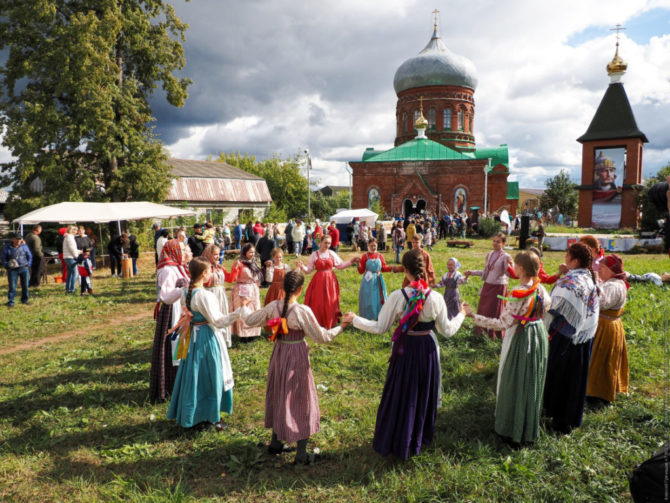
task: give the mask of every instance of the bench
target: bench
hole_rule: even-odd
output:
[[[465,248],[474,247],[474,241],[462,240],[448,240],[447,243],[448,247],[463,247]]]

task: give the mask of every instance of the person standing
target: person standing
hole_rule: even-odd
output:
[[[409,219],[409,223],[405,229],[406,243],[406,248],[409,250],[413,248],[412,242],[414,236],[417,232],[415,224],[413,219]]]
[[[270,284],[265,280],[266,270],[266,263],[272,259],[272,253],[275,247],[275,245],[270,226],[268,223],[267,230],[258,241],[256,251],[260,257],[261,267],[264,279],[260,287],[266,287]]]
[[[194,233],[191,237],[188,238],[188,245],[194,257],[200,256],[204,250],[205,246],[205,242],[204,241],[205,237],[203,233],[202,225],[198,223],[193,225]]]
[[[67,268],[67,277],[65,283],[66,293],[71,294],[75,293],[77,275],[76,268],[76,262],[80,252],[77,247],[76,242],[75,235],[77,231],[77,227],[71,224],[68,228],[63,241],[63,255]]]
[[[435,285],[435,273],[433,264],[430,256],[428,252],[422,249],[423,236],[419,233],[415,233],[412,238],[411,243],[412,250],[419,250],[423,257],[423,264],[425,275],[425,280],[431,288]],[[405,277],[402,287],[406,287],[409,283],[409,279]]]
[[[405,238],[405,232],[403,226],[403,221],[399,220],[395,222],[395,225],[392,231],[392,237],[393,247],[395,251],[396,263],[400,265],[400,256],[404,248]]]
[[[285,235],[285,239],[287,248],[287,253],[291,254],[292,252],[293,254],[293,241],[292,232],[294,224],[292,219],[290,219],[284,231]]]
[[[164,246],[170,238],[169,234],[169,230],[164,228],[165,229],[161,229],[160,234],[156,242],[155,249],[158,254],[159,258],[161,254]]]
[[[248,298],[249,310],[254,311],[260,308],[260,294],[259,287],[264,278],[261,269],[256,262],[256,250],[252,242],[248,242],[243,247],[240,254],[240,258],[235,262],[231,270],[232,274],[236,275],[236,280],[231,293],[231,301],[232,309],[236,310],[244,304]],[[260,327],[250,327],[245,324],[243,320],[239,319],[233,325],[232,334],[238,336],[241,342],[248,343],[261,335],[261,331]]]
[[[363,276],[359,290],[359,316],[371,320],[377,320],[380,311],[387,298],[387,292],[385,283],[382,272],[402,272],[402,268],[399,268],[387,266],[383,255],[377,252],[377,243],[375,239],[371,239],[368,244],[368,251],[363,254],[358,266],[358,272]]]
[[[336,253],[338,252],[339,248],[340,236],[338,228],[337,230],[336,222],[333,220],[330,225],[328,233],[331,238],[331,242],[330,249]]]
[[[392,339],[393,345],[384,387],[377,414],[373,444],[374,450],[383,456],[392,454],[403,460],[419,454],[422,448],[431,444],[434,436],[437,410],[440,405],[441,373],[439,347],[435,332],[447,337],[453,336],[460,327],[464,318],[463,311],[450,321],[442,295],[432,293],[427,283],[421,250],[414,248],[403,255],[402,263],[408,286],[392,292],[380,312],[378,321],[367,320],[350,312],[343,315],[343,324],[351,322],[360,330],[376,334],[384,334],[399,320]]]
[[[112,238],[109,243],[107,248],[110,256],[110,261],[111,277],[121,277],[122,273],[122,265],[123,251],[122,236],[117,235]]]
[[[297,259],[302,253],[303,249],[303,241],[305,237],[305,228],[301,219],[298,218],[292,230],[292,239],[294,244],[295,254]]]
[[[241,250],[241,245],[243,234],[243,230],[241,225],[238,219],[234,220],[233,234],[233,238],[234,242],[235,250]]]
[[[477,308],[477,314],[490,318],[499,318],[503,309],[503,302],[500,297],[505,297],[507,293],[508,275],[507,271],[509,266],[513,264],[511,256],[504,251],[504,247],[507,237],[505,233],[499,232],[493,237],[492,244],[493,250],[487,254],[484,270],[471,270],[465,271],[465,277],[474,276],[481,276],[484,283],[479,292],[479,302]],[[488,329],[487,334],[491,339],[502,338],[502,331]],[[482,334],[482,329],[478,326],[476,330],[477,335]]]
[[[137,276],[138,272],[137,265],[137,261],[139,257],[139,244],[135,235],[131,234],[129,237],[128,251],[128,255],[132,262],[132,266],[133,276]]]
[[[62,227],[58,230],[59,235],[57,239],[56,246],[59,260],[60,260],[62,271],[61,277],[64,284],[65,283],[67,274],[67,266],[63,257],[63,244],[66,232],[67,232],[67,227]]]
[[[88,237],[91,244],[90,253],[90,258],[93,270],[97,269],[96,268],[96,263],[97,249],[98,239],[96,235],[93,231],[92,228],[88,227],[85,232]]]
[[[2,261],[3,265],[7,271],[8,285],[8,301],[6,305],[13,308],[17,285],[17,281],[20,280],[22,293],[21,300],[23,304],[29,304],[29,281],[30,269],[32,262],[32,256],[29,248],[23,241],[21,235],[17,233],[12,236],[11,242],[6,243],[2,253]]]
[[[153,240],[155,252],[155,262],[157,267],[160,255],[160,251],[158,251],[157,242],[159,238],[161,235],[161,228],[160,224],[156,223],[152,223],[152,229],[154,233]]]
[[[42,229],[41,225],[37,224],[33,228],[31,233],[26,236],[25,241],[32,255],[32,261],[29,286],[32,287],[38,287],[40,284],[40,278],[44,270],[44,255],[40,236]]]

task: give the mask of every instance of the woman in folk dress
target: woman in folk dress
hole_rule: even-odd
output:
[[[236,281],[231,294],[231,302],[233,310],[235,310],[242,306],[242,301],[247,298],[251,300],[248,309],[254,311],[260,308],[260,291],[259,287],[264,275],[255,261],[255,247],[250,241],[243,246],[240,254],[240,258],[236,261],[231,271],[237,275]],[[249,342],[253,340],[252,338],[260,336],[261,332],[261,327],[248,327],[241,318],[233,324],[232,333],[240,338],[240,342]]]
[[[219,302],[219,311],[225,315],[229,312],[228,300],[225,288],[225,283],[233,283],[236,281],[239,269],[235,271],[227,272],[224,267],[220,264],[221,248],[215,244],[207,245],[202,255],[211,265],[211,275],[209,281],[204,284],[204,288],[213,293]],[[229,327],[219,329],[219,333],[228,348],[232,346],[232,338]]]
[[[368,243],[368,251],[364,253],[358,265],[358,272],[363,275],[359,291],[359,316],[372,320],[377,320],[379,312],[386,300],[387,296],[387,291],[382,272],[400,272],[394,267],[387,266],[383,255],[377,252],[377,243],[375,239],[371,239]]]
[[[283,263],[283,252],[281,248],[274,248],[271,253],[272,260],[266,262],[266,272],[265,279],[267,283],[270,283],[265,299],[264,305],[268,305],[272,301],[284,298],[284,275],[292,269],[288,264]]]
[[[462,275],[458,270],[462,264],[454,257],[450,257],[447,262],[447,267],[448,271],[444,274],[439,282],[435,286],[436,288],[445,287],[444,299],[447,306],[449,318],[452,319],[460,312],[461,302],[460,297],[459,286],[467,282],[467,278]]]

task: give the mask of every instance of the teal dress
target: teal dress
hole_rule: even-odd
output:
[[[359,316],[371,320],[378,320],[378,316],[383,304],[386,300],[387,296],[386,288],[383,276],[381,272],[384,268],[382,261],[381,256],[377,254],[377,258],[371,258],[367,254],[363,271],[358,271],[364,273],[359,290]]]
[[[224,390],[224,382],[222,356],[222,352],[219,340],[205,318],[201,313],[194,311],[191,326],[191,338],[186,358],[182,360],[179,366],[167,415],[168,419],[174,419],[183,427],[188,428],[203,422],[215,423],[219,421],[221,410],[231,415],[233,407],[233,389]]]

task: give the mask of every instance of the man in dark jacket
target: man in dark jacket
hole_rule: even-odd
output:
[[[256,247],[256,252],[260,255],[260,259],[262,266],[263,276],[263,280],[261,284],[262,287],[266,287],[270,285],[265,280],[266,262],[271,261],[272,257],[271,255],[275,245],[274,239],[269,237],[270,232],[265,231],[258,241]]]
[[[197,223],[194,226],[194,233],[188,240],[188,244],[194,257],[199,257],[202,253],[204,251],[205,245],[204,241],[205,237],[203,234],[202,225]]]
[[[29,296],[29,272],[32,262],[32,255],[27,245],[24,243],[20,234],[14,234],[10,243],[6,244],[2,252],[2,262],[7,271],[8,283],[8,301],[6,305],[9,307],[14,307],[14,299],[16,294],[17,282],[20,278],[22,292],[21,301],[24,304],[28,304]]]
[[[41,274],[44,269],[44,256],[40,234],[42,230],[41,225],[38,224],[33,227],[32,232],[27,235],[25,239],[25,242],[29,249],[32,255],[32,264],[30,274],[30,278],[29,287],[39,287]]]

